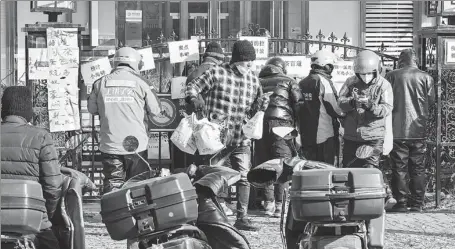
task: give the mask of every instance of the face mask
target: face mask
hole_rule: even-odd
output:
[[[241,63],[240,65],[240,63],[236,65],[237,67],[237,68],[242,75],[248,74],[251,70],[252,64],[251,62],[246,62],[248,63]]]
[[[367,84],[369,84],[374,78],[374,74],[359,74],[360,79]]]

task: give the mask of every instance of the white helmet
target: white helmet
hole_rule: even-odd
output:
[[[120,64],[125,64],[129,66],[136,71],[138,71],[141,69],[142,57],[140,53],[134,49],[130,47],[123,47],[119,49],[115,52],[114,59],[114,67],[116,67]]]
[[[311,65],[317,65],[323,67],[326,65],[330,64],[333,65],[335,64],[337,60],[337,56],[333,53],[328,51],[322,50],[318,50],[318,51],[314,53],[311,57]]]

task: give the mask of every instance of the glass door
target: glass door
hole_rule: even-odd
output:
[[[208,20],[209,14],[209,2],[188,2],[188,36],[190,37],[199,36],[202,32],[206,37],[209,32],[209,18]]]

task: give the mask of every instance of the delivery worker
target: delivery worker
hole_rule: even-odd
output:
[[[145,158],[147,157],[148,132],[146,126],[146,117],[150,118],[161,113],[161,104],[155,92],[151,88],[146,80],[140,76],[139,71],[143,64],[141,59],[141,55],[134,49],[129,47],[123,47],[116,51],[114,58],[114,68],[111,73],[97,80],[94,84],[88,99],[88,111],[93,114],[100,116],[100,150],[102,154],[102,158],[104,179],[104,193],[108,193],[114,189],[120,188],[124,181],[149,169],[133,152],[127,152],[123,147],[123,141],[128,136],[134,136],[139,140],[138,154]]]
[[[57,152],[54,146],[54,142],[49,132],[44,129],[33,126],[29,124],[33,117],[32,94],[29,88],[24,86],[13,86],[5,88],[1,101],[2,106],[1,111],[2,124],[1,125],[1,179],[12,179],[31,180],[41,183],[45,205],[47,211],[43,216],[41,224],[41,231],[37,234],[34,242],[37,249],[58,249],[60,248],[58,239],[52,229],[52,224],[50,221],[54,216],[61,198],[62,186],[63,180],[60,169]]]
[[[263,131],[262,139],[258,140],[256,144],[255,152],[257,160],[257,165],[272,159],[281,158],[289,158],[295,155],[291,146],[292,141],[287,141],[274,134],[271,130],[275,127],[290,127],[295,128],[297,111],[297,105],[301,97],[300,89],[294,79],[286,75],[287,74],[285,61],[279,57],[273,57],[267,61],[265,65],[261,70],[259,74],[260,81],[263,88],[264,93],[271,93],[270,102],[264,116]],[[281,213],[283,193],[289,183],[279,183],[274,185],[270,185],[265,191],[265,205],[266,215],[276,217],[280,217]]]
[[[397,203],[391,211],[405,212],[409,206],[412,211],[421,211],[423,206],[426,185],[425,180],[425,155],[426,145],[425,141],[426,135],[426,128],[430,106],[434,104],[435,100],[435,94],[433,80],[429,74],[418,69],[417,65],[418,59],[416,53],[413,49],[404,49],[399,56],[398,65],[399,69],[390,72],[386,75],[386,79],[390,81],[393,89],[394,99],[394,108],[392,113],[393,123],[393,134],[394,144],[390,156],[392,160],[392,191]],[[408,174],[410,178],[409,187],[406,178]],[[410,191],[409,199],[407,198]]]
[[[310,73],[307,77],[300,81],[299,85],[303,96],[303,101],[299,108],[299,125],[301,136],[301,144],[304,155],[307,159],[328,163],[334,165],[336,155],[339,155],[339,129],[340,125],[338,119],[343,114],[337,103],[338,95],[331,79],[331,74],[337,59],[336,55],[332,52],[320,50],[311,56],[311,69]]]
[[[354,168],[358,167],[373,168],[378,168],[381,154],[383,150],[383,146],[385,134],[386,117],[391,114],[393,106],[393,91],[391,85],[386,79],[379,75],[380,59],[378,55],[372,51],[366,50],[359,53],[354,60],[354,68],[355,76],[348,78],[340,91],[340,96],[338,102],[341,109],[345,114],[344,125],[343,167],[347,167]],[[365,159],[356,159],[356,149],[363,145],[369,145],[381,152]],[[386,197],[386,210],[397,201],[390,195]],[[386,179],[383,180],[387,183]]]
[[[204,72],[201,76],[188,83],[186,91],[186,101],[197,111],[205,112],[211,121],[218,121],[227,120],[228,126],[232,136],[227,142],[227,149],[233,151],[229,159],[233,169],[238,170],[241,174],[241,178],[237,183],[237,220],[234,226],[241,230],[249,230],[256,231],[258,229],[247,216],[250,191],[250,185],[247,179],[247,174],[251,166],[251,140],[247,139],[244,134],[242,128],[245,120],[251,117],[259,110],[265,109],[267,105],[262,106],[260,99],[263,95],[261,86],[259,80],[251,70],[253,62],[256,58],[256,54],[255,49],[249,41],[243,40],[239,40],[233,44],[231,61],[214,67],[209,70]],[[199,94],[206,95],[205,103],[198,98]]]

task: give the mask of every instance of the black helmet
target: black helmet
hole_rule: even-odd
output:
[[[282,69],[284,74],[286,74],[286,63],[282,58],[278,57],[273,57],[267,61],[265,65],[272,65]]]

